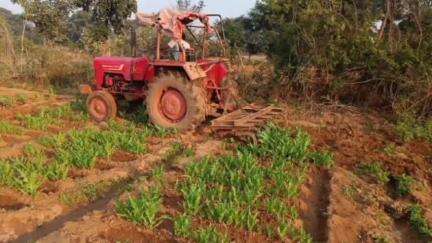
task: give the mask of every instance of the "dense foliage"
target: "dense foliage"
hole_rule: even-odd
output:
[[[432,115],[432,80],[431,76],[432,64],[432,2],[425,0],[381,0],[369,1],[359,0],[351,1],[333,0],[329,1],[317,0],[262,0],[257,2],[255,7],[246,18],[252,24],[248,25],[243,24],[246,33],[251,31],[260,35],[259,43],[270,57],[275,65],[283,85],[301,92],[302,95],[324,97],[344,102],[364,104],[423,115]],[[235,36],[228,35],[238,47],[242,39]]]
[[[24,0],[14,0],[13,2],[18,3],[24,8],[25,12],[24,17],[35,24],[36,28],[43,36],[46,40],[64,43],[74,39],[67,39],[72,35],[76,40],[77,35],[97,41],[106,40],[112,32],[120,34],[127,24],[127,18],[131,16],[137,9],[137,5],[135,0],[111,0],[107,1],[91,0],[57,0],[53,1],[41,0],[36,1]]]

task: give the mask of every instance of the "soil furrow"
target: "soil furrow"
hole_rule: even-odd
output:
[[[66,223],[71,221],[75,221],[83,217],[87,214],[95,210],[100,210],[104,209],[109,202],[113,199],[119,196],[127,184],[131,183],[133,181],[130,179],[118,184],[111,189],[106,195],[106,196],[98,200],[68,214],[59,217],[39,227],[35,231],[22,235],[11,242],[19,243],[26,242],[35,242],[40,239],[62,228]]]
[[[129,185],[133,184],[139,180],[139,178],[151,175],[151,171],[156,165],[164,163],[162,154],[165,149],[161,148],[156,156],[153,160],[146,162],[152,165],[147,168],[143,170],[135,169],[133,173],[128,178],[116,183],[111,188],[103,197],[78,209],[64,215],[60,216],[55,219],[40,226],[32,232],[27,233],[20,236],[16,239],[10,242],[35,242],[47,236],[48,235],[57,231],[64,227],[66,223],[76,221],[82,218],[86,215],[94,211],[100,211],[106,209],[109,203],[113,200],[119,197],[124,190]],[[136,161],[131,161],[127,163],[133,163]]]
[[[304,226],[307,232],[311,234],[315,242],[326,242],[328,237],[328,231],[327,227],[328,219],[329,195],[330,191],[330,175],[327,169],[313,167],[310,174],[309,181],[305,184],[301,198],[302,204],[301,217],[304,223]]]

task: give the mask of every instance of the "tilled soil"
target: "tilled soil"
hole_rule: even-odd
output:
[[[315,242],[427,242],[431,239],[425,238],[410,225],[407,209],[412,203],[418,203],[424,208],[427,221],[432,227],[432,196],[431,192],[432,174],[431,166],[432,145],[424,141],[403,142],[395,132],[394,126],[378,114],[362,111],[349,107],[338,107],[330,106],[296,109],[286,106],[286,116],[283,121],[285,127],[305,129],[313,138],[314,148],[331,151],[334,155],[335,167],[328,169],[313,166],[309,172],[309,176],[301,191],[301,195],[297,203],[300,214],[300,225],[311,234]],[[205,128],[198,132],[183,134],[165,138],[153,138],[149,140],[149,151],[146,155],[135,156],[121,151],[114,154],[112,161],[99,163],[93,170],[73,171],[71,178],[46,186],[46,192],[33,198],[8,188],[0,188],[0,242],[15,240],[19,242],[31,241],[44,242],[188,242],[174,236],[173,227],[171,220],[166,220],[153,232],[117,217],[115,210],[115,204],[118,200],[127,198],[130,193],[124,191],[125,186],[136,193],[142,188],[148,187],[147,182],[139,179],[149,173],[158,165],[165,164],[167,168],[166,179],[168,184],[173,185],[184,176],[185,166],[207,156],[218,156],[232,152],[227,142],[212,137]],[[384,185],[357,173],[359,164],[368,164],[378,162],[393,175],[409,174],[421,185],[414,188],[409,196],[400,198],[393,195],[391,183]],[[77,190],[84,183],[96,183],[101,181],[121,181],[120,185],[114,186],[96,201],[74,207],[64,205],[59,198],[62,193]],[[23,137],[3,137],[4,145],[0,153],[0,158],[19,156],[25,143],[45,134],[29,130]],[[174,216],[181,212],[182,197],[176,191],[167,189],[164,193],[163,213]],[[273,242],[260,235],[220,225],[232,233],[236,242]],[[196,151],[193,159],[181,155],[166,157],[171,145],[177,141]],[[395,146],[395,153],[390,155],[383,151],[389,145]],[[14,120],[13,111],[6,109],[4,114],[10,114],[3,119]],[[23,108],[21,112],[32,112],[32,109]],[[202,225],[209,224],[203,220]]]

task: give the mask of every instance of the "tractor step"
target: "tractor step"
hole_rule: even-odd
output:
[[[255,144],[257,141],[256,134],[271,120],[275,119],[282,116],[283,110],[274,106],[262,106],[251,104],[233,112],[222,116],[212,121],[210,128],[216,134],[223,137],[234,137],[238,138],[242,140],[252,140]]]

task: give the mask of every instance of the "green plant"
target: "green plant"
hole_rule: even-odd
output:
[[[52,162],[54,163],[47,164],[44,173],[46,178],[51,181],[56,181],[66,179],[68,175],[70,169],[68,165],[64,163]]]
[[[163,160],[167,162],[172,162],[173,159],[178,156],[184,153],[185,149],[186,149],[184,145],[180,142],[176,142],[172,144],[170,148],[166,153]]]
[[[21,158],[11,159],[7,161],[0,161],[0,183],[4,185],[16,188],[19,190],[32,196],[36,195],[39,189],[44,183],[43,164],[39,161],[34,163],[26,158]]]
[[[15,105],[15,99],[13,97],[9,96],[0,96],[0,106],[7,107],[13,107],[11,106]]]
[[[373,236],[373,239],[374,243],[389,243],[391,242],[387,236],[377,235],[378,236]]]
[[[384,153],[388,156],[394,156],[396,153],[396,144],[392,143],[389,144],[383,149]]]
[[[370,175],[374,177],[379,183],[384,184],[388,183],[390,180],[390,173],[384,169],[382,167],[379,163],[374,163],[370,164],[363,164],[359,166],[358,171],[360,174],[365,175]]]
[[[191,148],[187,148],[184,150],[184,154],[188,157],[194,157],[195,155],[195,151]]]
[[[22,105],[22,104],[26,104],[29,98],[27,95],[23,94],[20,94],[16,96],[16,100],[18,103]]]
[[[77,113],[73,110],[71,105],[67,105],[52,109],[46,108],[41,110],[38,114],[34,115],[22,115],[16,116],[26,128],[40,130],[44,131],[48,129],[48,127],[53,125],[55,126],[62,125],[61,119],[66,119],[72,121],[80,121],[84,119],[83,113]]]
[[[328,168],[330,168],[334,166],[334,157],[332,153],[327,151],[322,151],[324,152],[314,152],[309,155],[309,158],[318,166],[322,166]]]
[[[47,158],[44,151],[41,147],[38,147],[33,144],[27,144],[24,148],[24,154],[27,158],[31,158],[31,162],[41,165],[38,169],[43,175],[45,178],[51,181],[55,181],[65,179],[67,176],[69,171],[69,167],[67,164],[54,161],[50,163],[47,163]]]
[[[404,141],[408,142],[414,139],[424,139],[430,142],[432,142],[432,120],[429,120],[423,123],[416,120],[413,115],[404,115],[398,122],[396,126],[396,131],[399,135]]]
[[[17,126],[16,126],[11,123],[7,121],[0,121],[0,134],[18,135],[21,135],[23,132],[21,128]]]
[[[193,233],[193,237],[196,242],[201,243],[227,243],[229,242],[229,238],[224,234],[222,234],[212,227],[209,228],[201,229]]]
[[[38,139],[38,142],[42,145],[48,148],[53,149],[57,147],[59,145],[61,145],[67,142],[67,134],[62,132],[58,134],[53,136],[45,136]]]
[[[48,138],[44,138],[42,142],[45,146],[54,147],[56,154],[56,158],[58,162],[72,165],[79,168],[91,168],[96,164],[97,158],[110,158],[114,152],[121,149],[134,153],[145,153],[147,150],[146,143],[147,135],[140,132],[142,131],[134,127],[125,128],[121,125],[112,123],[111,130],[101,131],[93,129],[89,129],[80,131],[73,131],[66,134],[62,134],[58,136]]]
[[[152,188],[148,191],[144,192],[137,198],[129,198],[125,203],[117,202],[116,206],[116,210],[118,215],[125,219],[133,222],[137,224],[142,225],[152,230],[162,223],[162,218],[158,216],[161,206],[162,202],[161,191],[157,188]]]
[[[276,222],[281,226],[279,233],[293,235],[290,233],[295,232],[298,238],[307,239],[307,234],[302,230],[293,231],[292,228],[281,223],[298,219],[298,213],[295,208],[286,206],[284,202],[299,196],[301,184],[305,181],[310,163],[304,163],[310,156],[310,140],[307,134],[299,132],[293,136],[288,130],[271,125],[262,133],[260,144],[252,145],[238,146],[237,154],[215,158],[208,157],[197,163],[192,163],[186,167],[186,178],[177,185],[183,196],[183,207],[186,215],[190,217],[198,214],[208,220],[230,225],[250,231],[258,231],[262,228],[258,226],[268,221],[268,217],[263,218],[262,211],[266,209]],[[272,235],[277,233],[275,228]]]
[[[39,158],[37,159],[44,158],[45,158],[45,156],[44,152],[42,148],[37,146],[34,144],[30,143],[30,144],[25,145],[23,149],[24,154],[26,157],[35,158]]]
[[[279,220],[280,220],[286,217],[289,211],[289,209],[283,201],[278,198],[270,198],[267,204],[267,211],[273,216]]]
[[[295,175],[289,174],[282,170],[278,170],[274,171],[269,175],[272,180],[274,183],[274,185],[269,191],[276,195],[289,198],[294,198],[300,195],[300,190],[299,186],[303,183],[303,178]]]
[[[24,156],[0,162],[0,184],[15,188],[30,195],[35,196],[42,185],[48,180],[54,181],[64,179],[67,177],[69,170],[69,166],[65,164],[61,164],[56,161],[48,162],[48,160],[43,149],[33,144],[27,144],[24,148]]]
[[[191,233],[192,223],[191,217],[185,214],[184,214],[174,219],[174,231],[176,236],[181,237],[189,237]]]
[[[70,207],[75,207],[75,206],[92,202],[100,198],[114,186],[123,182],[120,181],[102,181],[92,184],[86,184],[82,185],[76,190],[68,192],[63,193],[59,196],[62,203]]]
[[[359,189],[356,186],[352,185],[348,185],[350,186],[345,186],[343,189],[343,194],[348,198],[353,200],[357,197],[359,193]]]
[[[147,133],[152,136],[159,137],[163,138],[174,134],[178,132],[177,131],[173,129],[159,127],[157,126],[151,126],[153,125],[146,127]]]
[[[279,223],[276,229],[276,232],[281,240],[285,240],[286,238],[289,234],[291,230],[291,223],[284,220],[280,223]]]
[[[17,116],[18,120],[20,120],[25,127],[29,129],[41,130],[43,131],[47,130],[50,125],[55,125],[58,121],[51,117],[48,117],[44,114],[42,113],[37,116],[25,115],[19,115]]]
[[[287,129],[281,128],[273,124],[269,124],[263,131],[259,133],[259,140],[261,144],[258,146],[252,146],[251,150],[261,156],[267,156],[271,157],[275,160],[281,159],[290,160],[301,162],[306,159],[308,150],[310,146],[311,142],[309,135],[304,132],[300,130],[293,136],[291,131]]]
[[[425,218],[424,217],[424,212],[420,205],[412,205],[410,208],[410,222],[413,228],[423,235],[431,239],[432,239],[432,230],[431,226],[429,226]]]
[[[400,176],[395,176],[396,184],[396,194],[399,196],[406,196],[410,194],[413,183],[414,185],[415,180],[411,176],[404,174]]]
[[[295,228],[293,225],[291,225],[290,230],[291,231],[290,234],[293,239],[294,240],[298,242],[305,243],[312,243],[313,241],[312,236],[302,228],[300,229]]]
[[[165,168],[163,165],[155,168],[152,172],[152,178],[155,182],[157,187],[163,187],[164,183],[165,185],[165,179],[164,181],[165,175]]]
[[[203,185],[197,184],[189,184],[191,185],[184,186],[181,190],[182,194],[183,194],[185,202],[184,205],[186,212],[191,215],[196,215],[199,211],[201,207],[201,202],[203,198],[203,196],[204,190]]]

